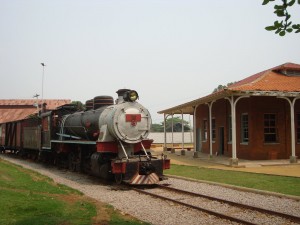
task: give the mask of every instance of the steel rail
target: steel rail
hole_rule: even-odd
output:
[[[170,201],[180,205],[182,205],[186,207],[195,209],[201,211],[210,215],[213,215],[219,218],[228,220],[242,224],[251,225],[259,225],[255,223],[254,223],[234,217],[230,216],[210,210],[200,207],[192,205],[179,201],[166,197],[156,194],[152,193],[136,188],[131,188],[134,190],[140,193],[148,195],[156,198],[163,199],[167,201]]]
[[[238,207],[252,210],[267,214],[276,216],[284,218],[292,221],[298,223],[300,223],[300,217],[295,216],[288,214],[275,211],[257,207],[244,204],[226,200],[210,196],[205,195],[198,193],[191,192],[175,188],[158,184],[157,186],[160,188],[177,192],[194,196],[199,197],[205,198],[211,200],[217,201],[223,203]]]

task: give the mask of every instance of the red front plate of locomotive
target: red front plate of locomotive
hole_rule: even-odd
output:
[[[141,114],[126,114],[126,122],[130,122],[132,126],[136,126],[137,124],[137,122],[141,122]]]
[[[126,114],[126,122],[133,122],[131,121],[140,122],[141,120],[141,114]]]

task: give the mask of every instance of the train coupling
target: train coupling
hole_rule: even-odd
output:
[[[152,163],[147,161],[145,162],[140,162],[139,167],[139,174],[142,175],[148,175],[155,172],[155,167],[151,164]]]

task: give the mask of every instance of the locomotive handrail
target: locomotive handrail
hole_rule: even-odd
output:
[[[64,132],[64,124],[66,120],[69,116],[70,115],[67,115],[63,117],[61,122],[60,133],[63,134]],[[59,136],[59,140],[63,140],[63,136]]]
[[[60,136],[65,137],[76,139],[79,139],[77,140],[82,139],[80,137],[66,134],[59,133],[55,133]]]
[[[63,127],[68,128],[77,127],[85,129],[85,127],[81,126],[65,126]]]
[[[144,152],[148,160],[150,160],[150,157],[149,157],[147,152],[142,142],[141,141],[141,145]]]
[[[83,129],[85,133],[87,133],[87,129],[83,126],[64,126],[64,128],[82,128]],[[74,133],[74,132],[73,131],[73,133]]]
[[[121,141],[118,139],[118,140],[125,155],[127,160],[129,159],[125,149]]]

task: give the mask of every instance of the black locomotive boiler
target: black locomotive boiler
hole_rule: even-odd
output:
[[[147,139],[151,125],[151,117],[149,111],[137,101],[138,95],[137,91],[126,89],[121,89],[117,91],[118,97],[115,102],[111,96],[99,96],[86,102],[86,111],[77,111],[77,107],[71,104],[62,106],[52,111],[44,112],[37,118],[30,118],[20,121],[14,122],[20,124],[17,132],[11,132],[8,126],[12,127],[11,123],[1,125],[1,134],[0,141],[5,142],[5,140],[20,139],[18,146],[7,146],[7,143],[2,143],[2,149],[10,148],[22,154],[32,155],[36,154],[40,160],[51,162],[61,166],[66,166],[75,171],[83,171],[105,179],[114,179],[118,183],[123,182],[134,185],[150,185],[159,182],[163,177],[163,169],[170,169],[170,160],[163,155],[157,156],[151,154],[150,147],[153,140]],[[10,137],[13,133],[16,137]]]

